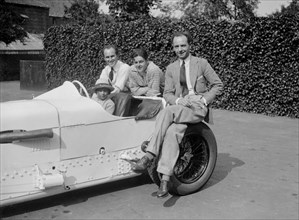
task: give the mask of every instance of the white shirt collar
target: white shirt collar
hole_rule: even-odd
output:
[[[185,65],[189,65],[191,57],[191,54],[189,54],[189,55],[185,60],[184,58],[185,64]],[[181,65],[183,61],[181,58],[180,61],[180,65]]]
[[[118,71],[120,67],[122,62],[121,62],[119,59],[113,67],[112,67],[115,73],[116,72]],[[111,71],[111,66],[110,69]]]

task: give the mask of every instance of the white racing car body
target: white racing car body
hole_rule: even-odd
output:
[[[73,83],[67,81],[62,85],[31,100],[12,101],[0,103],[1,122],[0,135],[1,155],[0,206],[4,206],[34,199],[62,193],[67,191],[138,175],[131,171],[131,167],[127,160],[139,158],[144,154],[140,148],[142,142],[150,139],[154,128],[155,118],[143,120],[136,120],[134,116],[120,117],[109,114],[96,102],[89,98],[80,95],[76,87]],[[164,102],[163,98],[153,98]]]

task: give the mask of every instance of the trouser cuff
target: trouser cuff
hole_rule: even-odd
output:
[[[164,175],[172,176],[173,172],[174,171],[167,168],[159,168],[158,166],[157,171],[158,172]]]

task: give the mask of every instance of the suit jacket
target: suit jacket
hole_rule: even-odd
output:
[[[223,87],[223,83],[210,65],[206,59],[193,56],[191,56],[190,61],[190,78],[191,84],[194,89],[195,95],[199,95],[203,96],[206,100],[209,105],[217,95],[221,94]],[[182,93],[180,82],[180,64],[179,60],[178,60],[168,66],[167,65],[165,76],[165,87],[163,96],[168,104],[175,105],[177,99]],[[207,115],[211,119],[211,115]],[[210,88],[208,91],[208,84]]]

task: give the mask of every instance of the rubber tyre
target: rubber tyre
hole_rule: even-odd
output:
[[[172,194],[183,196],[199,191],[207,182],[211,176],[214,170],[216,164],[217,158],[217,145],[215,137],[211,129],[205,124],[205,123],[201,122],[196,124],[190,124],[187,129],[180,145],[180,154],[174,168],[174,173],[171,177],[169,185],[169,192]],[[148,173],[152,180],[159,186],[161,179],[161,175],[157,171],[157,158],[148,169]]]

